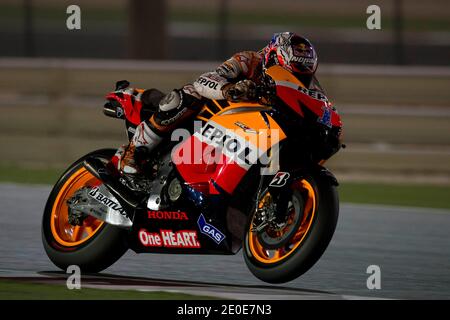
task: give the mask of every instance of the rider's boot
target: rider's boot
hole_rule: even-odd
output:
[[[145,191],[145,186],[148,179],[144,178],[142,165],[138,160],[136,156],[137,150],[138,150],[140,154],[144,153],[147,155],[151,152],[158,146],[162,139],[162,138],[153,131],[149,126],[146,121],[142,121],[136,128],[135,134],[129,144],[121,146],[117,151],[111,162],[115,166],[122,178],[121,181],[130,189],[134,191]]]
[[[147,122],[148,121],[143,121],[137,126],[133,137],[129,144],[118,149],[116,153],[117,159],[118,157],[117,167],[120,173],[125,174],[131,176],[141,174],[142,169],[139,163],[137,163],[135,155],[137,149],[145,149],[145,153],[149,154],[152,151],[158,146],[162,139],[155,131],[151,129]]]

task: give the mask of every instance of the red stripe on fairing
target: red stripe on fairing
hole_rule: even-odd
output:
[[[289,87],[277,85],[276,88],[278,98],[279,97],[292,109],[296,112],[301,116],[304,117],[303,111],[302,110],[299,104],[299,100],[296,93],[298,91],[293,89]]]
[[[293,88],[281,85],[277,85],[276,88],[277,92],[277,96],[281,98],[288,106],[296,112],[303,117],[304,115],[300,106],[299,102],[300,102],[310,109],[310,110],[320,118],[323,114],[323,107],[330,107],[323,101],[315,99],[305,94],[300,91]],[[331,124],[338,127],[342,126],[340,115],[336,112],[330,108],[331,114]]]
[[[215,188],[213,181],[222,189],[228,193],[231,194],[237,186],[247,171],[247,170],[239,166],[236,162],[232,161],[223,153],[218,156],[219,160],[214,163],[209,163],[202,158],[203,153],[208,147],[211,151],[212,147],[206,143],[201,141],[196,136],[192,136],[176,148],[172,154],[172,160],[175,164],[178,171],[184,180],[196,190],[202,192],[208,191],[211,194],[219,194],[219,190]],[[195,147],[200,148],[201,152],[196,153],[193,151]],[[208,153],[209,152],[205,152],[205,158]]]
[[[213,178],[212,178],[219,187],[231,195],[235,189],[247,172],[247,170],[243,168],[236,163],[232,161],[230,163],[226,163],[219,165],[215,174]],[[210,183],[210,194],[216,194],[220,193],[216,189],[212,183]]]

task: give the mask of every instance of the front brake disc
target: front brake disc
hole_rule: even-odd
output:
[[[257,233],[258,240],[263,247],[269,250],[273,250],[281,248],[287,245],[289,242],[296,234],[301,223],[303,216],[303,201],[295,196],[294,195],[291,202],[294,210],[293,214],[288,214],[289,218],[285,225],[281,227],[276,226],[273,224],[269,224],[266,228],[261,231]],[[291,210],[291,206],[288,206],[288,210]]]

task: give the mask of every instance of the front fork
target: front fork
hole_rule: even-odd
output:
[[[288,206],[294,190],[292,187],[296,181],[302,180],[304,176],[314,172],[318,176],[322,179],[328,180],[332,185],[337,186],[339,185],[338,181],[330,171],[318,164],[302,169],[291,171],[279,171],[273,176],[261,176],[257,194],[256,205],[256,216],[261,217],[261,210],[258,206],[261,202],[263,194],[262,195],[263,190],[270,194],[274,206],[272,211],[272,215],[262,214],[266,219],[259,218],[259,224],[253,229],[262,230],[270,223],[283,223],[289,214]]]
[[[285,222],[289,213],[288,208],[289,202],[292,196],[292,190],[291,186],[293,181],[291,178],[291,173],[279,171],[275,175],[269,176],[261,175],[256,199],[256,208],[254,224],[252,231],[256,232],[260,232],[266,228],[270,224],[277,224]],[[260,208],[260,205],[267,194],[271,195],[269,203],[263,202],[264,206]],[[286,181],[280,180],[279,176],[286,177]]]

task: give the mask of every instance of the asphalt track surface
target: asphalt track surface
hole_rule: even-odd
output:
[[[138,255],[130,251],[115,264],[104,272],[109,277],[94,279],[91,283],[108,283],[119,288],[125,282],[148,288],[153,284],[154,291],[163,287],[179,287],[188,284],[192,287],[202,284],[211,292],[220,288],[230,291],[230,296],[239,291],[241,298],[252,298],[249,292],[263,291],[266,297],[271,298],[279,292],[281,298],[288,298],[292,293],[292,298],[352,298],[356,297],[406,299],[450,299],[450,211],[445,210],[342,204],[340,218],[334,238],[320,261],[307,273],[294,281],[282,285],[272,286],[259,281],[248,271],[240,253],[234,256],[198,256],[150,254]],[[50,186],[29,186],[9,184],[0,184],[0,276],[51,274],[58,270],[48,259],[41,244],[40,227],[42,211],[50,190]],[[368,265],[378,265],[381,270],[381,289],[369,290],[365,283],[370,274],[366,273]]]

